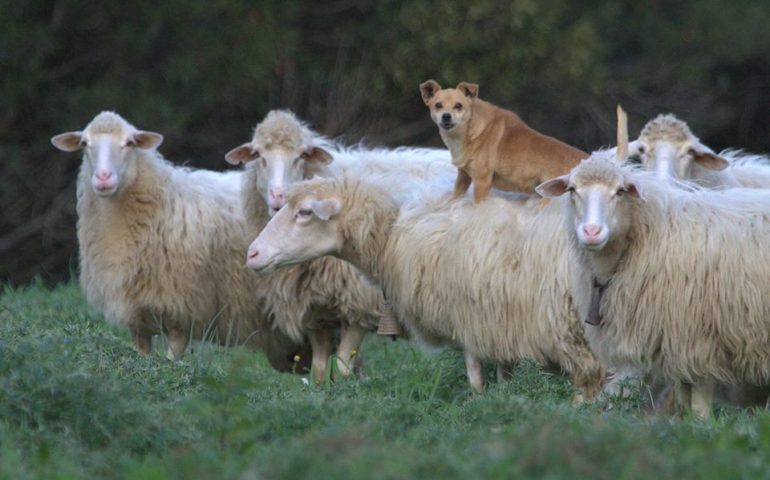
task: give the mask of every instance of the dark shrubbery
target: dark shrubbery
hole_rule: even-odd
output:
[[[74,186],[79,157],[56,152],[48,143],[51,135],[83,127],[98,111],[114,108],[139,127],[164,133],[166,140],[160,150],[175,162],[216,169],[224,168],[223,154],[248,138],[250,129],[272,108],[291,108],[323,133],[356,141],[365,136],[373,144],[441,144],[418,96],[417,83],[431,76],[447,86],[464,79],[480,82],[482,97],[518,111],[532,126],[587,150],[614,142],[614,105],[620,101],[629,110],[632,136],[653,115],[670,110],[691,124],[697,135],[717,149],[729,146],[764,152],[770,150],[770,125],[764,117],[770,106],[770,3],[762,0],[734,0],[727,9],[721,0],[689,0],[681,2],[518,0],[514,2],[441,0],[302,2],[298,1],[140,2],[127,5],[107,2],[31,0],[23,2],[0,1],[0,232],[0,278],[20,283],[38,275],[48,282],[67,278],[75,265]]]

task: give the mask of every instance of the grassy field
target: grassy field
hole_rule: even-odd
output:
[[[260,353],[195,344],[193,353],[179,363],[165,360],[159,341],[154,354],[144,359],[133,352],[126,332],[108,325],[87,305],[75,284],[50,290],[38,285],[3,292],[0,297],[0,478],[126,478],[130,479],[201,478],[593,478],[770,478],[770,414],[721,408],[713,421],[650,416],[640,411],[639,398],[574,408],[570,405],[571,387],[566,381],[543,372],[529,361],[517,365],[512,382],[494,383],[483,396],[469,394],[460,354],[453,352],[426,353],[403,342],[370,337],[364,345],[368,378],[317,387],[305,384],[301,376],[273,372]]]

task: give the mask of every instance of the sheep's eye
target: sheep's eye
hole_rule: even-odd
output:
[[[575,192],[575,187],[571,185],[566,188],[566,192],[567,192],[571,194]]]
[[[438,101],[435,105],[436,110],[437,109],[441,109],[443,108],[443,104],[439,102]]]
[[[642,145],[641,144],[638,148],[638,152],[640,155],[645,153],[646,151],[646,147]]]
[[[625,190],[623,189],[620,189],[616,190],[613,196],[620,196],[624,194],[625,192]]]
[[[301,217],[307,217],[312,215],[312,210],[308,209],[300,209],[297,211],[297,215]]]
[[[459,110],[463,109],[462,108],[462,104],[461,103],[457,103],[454,105],[454,109]]]

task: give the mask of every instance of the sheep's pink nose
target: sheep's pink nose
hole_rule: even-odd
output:
[[[259,250],[254,248],[250,249],[249,248],[247,255],[247,262],[248,260],[252,260],[255,258],[259,256]]]
[[[98,180],[103,181],[109,180],[112,176],[112,172],[110,171],[97,171],[95,175]]]
[[[590,237],[594,237],[598,236],[601,232],[602,231],[602,227],[598,225],[586,225],[582,228],[586,236]]]
[[[282,189],[270,189],[270,198],[276,202],[283,202],[284,198],[284,195]]]

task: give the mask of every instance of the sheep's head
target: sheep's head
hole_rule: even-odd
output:
[[[702,143],[691,131],[686,123],[678,119],[673,114],[660,115],[646,124],[637,140],[630,144],[630,155],[638,157],[645,168],[657,172],[659,178],[664,179],[672,177],[682,180],[690,180],[695,178],[694,170],[696,166],[711,170],[723,170],[730,164]]]
[[[597,152],[577,166],[571,173],[545,182],[535,189],[539,194],[546,197],[554,197],[566,193],[570,194],[569,212],[578,243],[584,248],[595,251],[600,251],[613,239],[625,235],[630,227],[631,215],[631,201],[644,200],[644,196],[639,185],[629,178],[627,172],[607,155]]]
[[[298,263],[330,254],[338,253],[344,244],[339,222],[342,206],[341,197],[334,191],[333,180],[317,179],[296,186],[292,189],[287,203],[277,212],[250,246],[247,255],[247,267],[260,272],[270,272],[279,267]]]
[[[55,136],[50,140],[54,146],[63,151],[70,152],[83,150],[84,163],[91,171],[91,186],[97,195],[105,197],[114,196],[124,186],[133,182],[137,173],[137,167],[134,158],[137,149],[156,149],[162,142],[163,136],[157,133],[138,130],[114,112],[102,112],[93,119],[84,130],[64,133]]]
[[[257,168],[257,183],[255,187],[268,205],[269,215],[273,216],[286,202],[286,191],[293,184],[310,177],[325,165],[332,161],[332,156],[321,147],[319,137],[289,111],[271,111],[256,128],[252,141],[235,148],[226,154],[225,159],[232,164],[250,163],[249,168]]]

